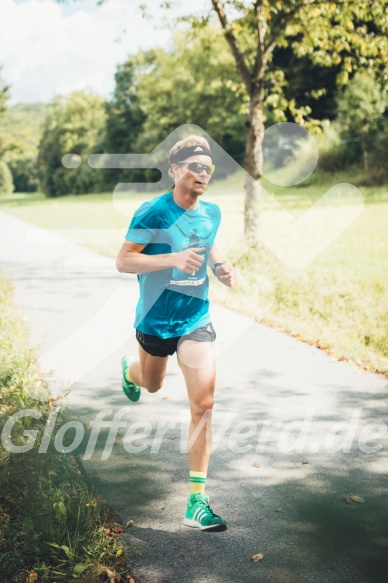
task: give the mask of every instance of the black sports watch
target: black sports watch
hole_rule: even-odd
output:
[[[223,262],[217,262],[219,263],[214,263],[211,267],[212,270],[214,275],[216,275],[216,270],[219,266],[223,265]]]

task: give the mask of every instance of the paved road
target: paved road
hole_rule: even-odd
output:
[[[133,570],[143,583],[252,583],[305,583],[385,582],[388,565],[388,485],[387,434],[382,435],[387,409],[386,378],[370,373],[359,373],[348,363],[335,361],[319,350],[214,304],[211,317],[217,332],[218,364],[214,434],[216,445],[210,465],[207,489],[214,509],[229,521],[229,530],[216,534],[201,533],[181,525],[188,492],[188,463],[184,451],[188,411],[185,389],[175,357],[171,358],[164,388],[157,395],[143,394],[139,403],[134,406],[123,397],[120,385],[120,361],[122,354],[137,350],[131,322],[137,298],[136,276],[117,274],[113,261],[5,214],[0,214],[0,262],[15,286],[15,297],[30,329],[32,344],[37,348],[42,369],[51,372],[52,384],[70,391],[66,399],[73,420],[88,424],[79,452],[92,448],[84,462],[87,470],[98,478],[97,488],[117,509],[125,520],[135,520],[125,537],[143,553],[135,561]],[[108,421],[121,414],[123,424],[114,443],[106,428],[101,429],[94,449],[92,426],[101,410]],[[344,502],[343,495],[358,495],[366,503]],[[254,564],[249,558],[256,553],[266,553],[263,561]],[[366,453],[365,446],[382,445],[376,452]]]

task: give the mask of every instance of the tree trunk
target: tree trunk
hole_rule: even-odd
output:
[[[245,162],[245,169],[249,175],[246,177],[245,192],[244,234],[250,244],[257,244],[257,232],[259,212],[260,194],[261,185],[260,181],[263,171],[263,151],[262,144],[264,136],[263,105],[263,86],[262,81],[254,86],[251,96],[249,110],[249,116],[247,124],[247,136]]]
[[[369,170],[368,159],[367,148],[366,143],[365,134],[363,134],[361,139],[362,143],[362,148],[364,167],[364,169],[367,173]]]

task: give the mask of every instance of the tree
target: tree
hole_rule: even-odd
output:
[[[23,156],[12,158],[8,163],[13,178],[14,188],[15,192],[34,192],[38,190],[39,183],[38,178],[38,173],[36,156],[30,156],[23,153]]]
[[[14,188],[12,176],[11,172],[8,166],[4,161],[0,160],[0,194],[9,194],[13,192]]]
[[[3,116],[7,108],[6,105],[7,100],[9,96],[9,86],[5,84],[0,75],[0,121]],[[1,65],[0,68],[0,72],[1,74],[2,67]]]
[[[153,149],[172,131],[180,125],[190,123],[200,126],[231,154],[241,152],[244,148],[244,130],[247,108],[247,103],[242,85],[219,27],[199,31],[195,34],[184,32],[175,33],[169,50],[157,49],[138,53],[133,59],[137,88],[138,99],[145,116],[142,134],[139,137],[137,149]]]
[[[352,142],[356,157],[361,148],[365,171],[369,171],[368,156],[368,146],[372,140],[375,141],[377,133],[384,130],[383,119],[383,115],[387,105],[386,93],[382,91],[372,75],[365,73],[357,73],[347,86],[343,93],[338,99],[338,111],[337,124],[342,138]]]
[[[377,70],[380,77],[386,81],[387,51],[386,35],[388,26],[385,14],[387,4],[386,0],[340,0],[334,1],[312,0],[256,0],[248,2],[237,0],[211,0],[212,7],[217,15],[249,98],[245,168],[255,181],[248,180],[246,187],[245,218],[245,235],[254,243],[257,223],[260,188],[259,182],[263,169],[264,106],[274,95],[271,86],[278,72],[272,67],[274,48],[290,46],[297,57],[309,55],[314,63],[326,66],[338,66],[337,84],[344,85],[355,70],[366,68]],[[292,100],[287,103],[288,112],[297,123],[306,124],[310,110],[298,108]]]
[[[143,127],[145,116],[143,111],[139,104],[138,92],[138,88],[135,76],[135,60],[131,57],[125,63],[118,65],[115,77],[115,87],[112,101],[106,103],[107,115],[107,126],[105,143],[109,151],[117,153],[127,153],[132,152],[135,143]]]
[[[105,104],[107,116],[105,137],[103,147],[105,152],[127,154],[136,151],[136,142],[143,129],[144,122],[146,117],[139,103],[138,92],[138,85],[135,73],[135,59],[131,57],[126,61],[118,66],[115,75],[115,88],[112,100]],[[141,181],[141,172],[134,170],[119,170],[105,169],[100,172],[101,182],[106,189],[111,189],[119,181],[123,182],[137,180]]]
[[[0,158],[0,194],[8,194],[13,192],[14,188],[12,174],[8,166],[4,160]],[[7,108],[6,104],[9,94],[9,87],[3,81],[0,76],[0,120],[3,118]],[[1,138],[0,140],[0,153],[3,158],[3,146]],[[0,73],[2,68],[0,67]]]
[[[263,146],[265,115],[265,106],[271,106],[274,113],[273,121],[292,121],[313,128],[314,122],[310,116],[312,108],[298,104],[294,99],[287,99],[284,89],[287,84],[285,71],[274,62],[274,49],[290,47],[297,58],[302,58],[308,55],[313,63],[326,67],[337,67],[337,86],[345,85],[357,70],[374,70],[379,80],[385,84],[387,79],[387,42],[388,22],[386,18],[387,0],[209,0],[209,6],[217,17],[232,55],[249,103],[248,110],[245,163],[246,170],[254,180],[248,179],[246,185],[245,214],[245,233],[248,240],[255,243],[259,208],[260,182],[263,172]],[[192,27],[199,30],[210,22],[211,16],[207,13],[201,17],[188,16],[185,20],[191,23]],[[172,5],[171,1],[160,3],[168,9]]]
[[[89,154],[96,152],[98,144],[103,142],[106,121],[105,102],[103,98],[89,92],[75,91],[71,95],[55,97],[47,108],[46,116],[43,125],[43,132],[39,146],[38,161],[39,175],[42,188],[47,195],[53,197],[71,193],[77,194],[92,191],[98,181],[96,171],[90,168],[87,163],[87,158]],[[80,156],[83,163],[80,167],[72,169],[65,168],[62,163],[63,155],[72,153]]]
[[[46,105],[42,103],[34,103],[30,104],[18,104],[8,108],[0,125],[0,153],[4,160],[8,165],[12,173],[16,193],[17,192],[32,192],[37,190],[38,184],[38,176],[37,161],[38,147],[41,135],[41,127],[44,117],[44,113]]]
[[[307,107],[310,111],[309,118],[322,122],[324,120],[335,120],[337,113],[337,104],[336,99],[338,90],[336,80],[339,70],[339,66],[323,66],[313,62],[310,56],[297,57],[290,46],[274,48],[272,67],[276,69],[283,69],[286,83],[283,90],[287,104],[293,100],[302,109]],[[266,116],[266,126],[270,125],[271,120]],[[291,120],[290,112],[286,110]]]
[[[9,96],[9,86],[6,85],[2,79],[1,74],[0,76],[0,122],[1,122],[7,109],[7,100]],[[4,148],[2,136],[0,134],[0,155],[2,158]],[[2,67],[0,65],[0,74],[1,72]]]

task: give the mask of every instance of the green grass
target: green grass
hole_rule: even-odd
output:
[[[28,345],[27,332],[17,311],[12,303],[10,286],[0,273],[0,434],[10,415],[28,409],[38,411],[42,417],[36,420],[29,416],[22,417],[12,426],[11,434],[2,438],[9,438],[13,444],[19,446],[26,443],[26,431],[32,429],[37,437],[34,448],[25,453],[13,453],[6,447],[0,449],[0,580],[9,583],[19,583],[27,581],[53,583],[76,581],[90,583],[106,580],[107,570],[127,572],[128,562],[122,540],[106,531],[109,526],[108,506],[94,495],[91,484],[86,482],[81,474],[76,459],[70,455],[59,453],[50,445],[46,454],[38,452],[46,422],[54,404],[54,399],[37,400],[30,397],[30,390],[45,391],[45,386]],[[59,426],[67,420],[65,414],[61,413],[57,418]]]
[[[362,214],[328,247],[304,269],[295,269],[287,266],[262,244],[254,251],[246,248],[243,235],[244,194],[240,177],[236,175],[225,181],[214,182],[205,199],[216,202],[222,210],[222,222],[217,241],[224,257],[239,270],[239,282],[234,289],[226,288],[217,282],[211,286],[211,298],[269,325],[276,327],[327,350],[337,357],[351,360],[374,371],[388,374],[388,333],[387,329],[388,297],[386,292],[388,281],[388,187],[359,187],[364,197],[365,205]],[[45,228],[57,230],[60,234],[111,257],[117,255],[132,213],[150,195],[133,192],[114,205],[111,193],[70,196],[57,199],[47,199],[41,194],[14,195],[0,198],[0,209]],[[357,172],[352,176],[340,173],[331,176],[318,174],[301,186],[279,187],[263,182],[264,187],[295,217],[300,216],[332,186],[341,182],[357,183]],[[262,224],[265,231],[275,233],[284,247],[289,245],[279,213],[272,204],[262,206]],[[345,199],[339,205],[322,209],[315,219],[319,228],[321,220],[334,221],[338,212],[346,212],[348,203]],[[104,229],[109,229],[109,241],[103,240]]]

